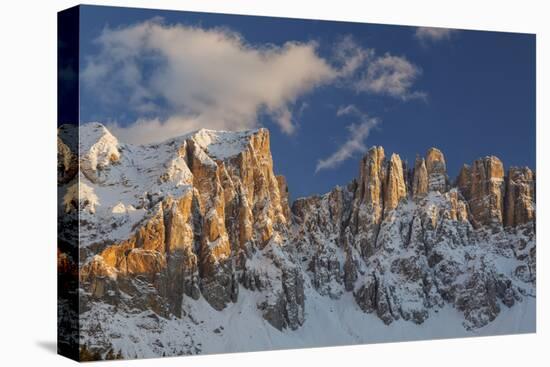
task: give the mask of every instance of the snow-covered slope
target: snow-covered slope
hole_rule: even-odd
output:
[[[297,199],[289,209],[286,181],[274,175],[267,129],[239,132],[201,130],[158,144],[138,146],[121,143],[102,124],[92,123],[80,126],[78,152],[74,143],[62,142],[75,131],[60,128],[58,177],[61,211],[68,214],[61,219],[66,227],[79,218],[80,355],[83,360],[244,351],[497,334],[535,331],[536,262],[534,197],[534,174],[527,168],[513,168],[507,177],[496,157],[483,158],[462,173],[456,186],[446,177],[444,154],[433,148],[409,170],[395,154],[387,161],[382,148],[372,148],[361,161],[359,178],[324,195]]]
[[[188,140],[195,142],[206,153],[196,155],[205,164],[216,165],[215,161],[230,158],[245,150],[250,136],[258,132],[257,130],[238,132],[216,131],[204,129],[158,144],[139,146],[121,143],[100,123],[87,123],[80,127],[79,151],[80,155],[79,189],[73,188],[64,199],[65,207],[79,196],[82,210],[80,214],[86,225],[80,228],[80,246],[84,247],[101,242],[114,242],[127,239],[134,228],[148,218],[151,208],[165,196],[182,197],[187,190],[192,189],[193,176],[187,164],[182,146]]]
[[[536,327],[536,307],[534,298],[529,298],[512,308],[505,308],[493,322],[481,328],[468,331],[463,325],[463,315],[453,307],[448,305],[436,311],[421,326],[402,320],[387,325],[374,314],[364,313],[355,302],[351,293],[335,300],[320,295],[308,286],[306,290],[306,319],[304,325],[296,330],[279,331],[268,323],[257,309],[258,295],[243,288],[239,300],[221,312],[214,309],[202,298],[198,300],[185,299],[187,317],[165,319],[150,311],[135,313],[120,312],[110,305],[100,304],[84,314],[83,331],[87,336],[83,339],[88,346],[100,347],[104,350],[120,351],[120,357],[127,359],[136,358],[152,358],[161,356],[260,351],[283,349],[321,347],[371,343],[408,341],[528,333],[534,332]],[[95,334],[89,330],[103,330]]]

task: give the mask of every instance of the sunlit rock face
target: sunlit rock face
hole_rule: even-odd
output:
[[[316,195],[289,202],[289,188],[284,177],[275,175],[267,129],[240,132],[202,130],[158,144],[135,146],[121,143],[100,123],[81,126],[79,147],[67,145],[60,133],[58,175],[64,213],[80,223],[80,262],[79,267],[82,340],[86,353],[131,355],[111,342],[106,323],[119,315],[155,321],[155,326],[138,329],[160,343],[158,325],[187,325],[185,337],[161,340],[172,347],[167,353],[197,353],[201,350],[192,337],[203,322],[194,310],[207,307],[217,313],[236,316],[243,305],[252,305],[254,314],[283,333],[302,328],[322,300],[351,302],[349,308],[371,314],[387,325],[401,319],[420,325],[444,307],[452,307],[462,314],[464,327],[470,331],[491,323],[502,310],[535,295],[536,268],[535,225],[535,174],[528,168],[510,168],[505,177],[502,163],[495,157],[483,158],[463,167],[453,185],[448,178],[444,154],[436,148],[429,149],[424,158],[418,157],[409,171],[398,154],[386,155],[382,147],[371,147],[360,161],[357,178],[322,195]],[[69,268],[67,254],[58,254],[59,267]]]
[[[386,184],[384,187],[384,213],[386,217],[389,213],[389,212],[395,209],[401,200],[407,196],[407,187],[405,181],[403,170],[403,164],[400,158],[397,154],[392,154],[391,158],[387,165]]]
[[[85,232],[109,232],[103,227],[107,224],[119,231],[107,241],[95,242],[93,236],[84,244],[81,277],[89,301],[109,299],[114,303],[121,291],[134,297],[131,306],[143,310],[152,309],[164,316],[172,314],[180,318],[184,295],[196,300],[202,297],[215,309],[221,311],[230,303],[237,301],[239,284],[271,295],[262,305],[267,320],[279,328],[297,328],[303,321],[303,296],[301,275],[291,266],[287,266],[284,252],[278,253],[282,260],[271,253],[270,247],[286,247],[290,216],[286,181],[274,175],[269,143],[269,132],[264,129],[241,133],[219,132],[204,130],[165,143],[142,147],[131,146],[120,143],[98,123],[81,128],[85,135],[81,155],[86,168],[81,177],[95,193],[109,185],[110,189],[128,192],[127,187],[139,187],[135,194],[120,198],[126,200],[110,207],[106,202],[117,198],[99,198],[98,204],[108,210],[88,215],[81,223]],[[269,278],[254,264],[260,257],[267,266],[282,274],[276,278]],[[142,294],[144,278],[151,287],[147,295]]]
[[[368,257],[374,250],[379,226],[382,219],[384,207],[383,202],[384,185],[386,180],[385,154],[383,147],[372,147],[361,161],[357,188],[354,196],[353,209],[352,215],[350,219],[351,225],[351,232],[357,241],[359,250],[363,257]]]
[[[505,191],[504,170],[502,162],[497,157],[491,156],[474,161],[471,167],[465,166],[462,168],[457,181],[458,186],[467,200],[471,211],[473,225],[477,227],[485,225],[499,226],[503,224],[504,210],[504,199]]]
[[[446,164],[445,159],[443,153],[439,149],[435,148],[430,148],[426,154],[426,159],[425,159],[428,176],[428,190],[433,191],[445,192],[447,189],[448,180],[446,170]]]

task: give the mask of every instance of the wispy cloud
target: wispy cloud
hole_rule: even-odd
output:
[[[337,42],[334,48],[334,60],[338,65],[339,69],[338,74],[343,79],[353,78],[354,74],[359,71],[367,65],[367,63],[375,57],[375,51],[376,50],[362,47],[357,43],[351,35],[346,35]]]
[[[422,70],[417,66],[412,63],[405,57],[392,55],[388,53],[379,56],[374,49],[366,49],[359,46],[355,40],[350,36],[346,36],[337,44],[335,55],[335,59],[341,62],[341,66],[339,71],[341,79],[358,92],[364,92],[377,95],[383,95],[404,100],[408,100],[416,98],[426,98],[426,92],[413,90],[413,86],[416,81],[422,74]]]
[[[457,32],[455,29],[446,28],[424,27],[418,27],[415,32],[414,37],[421,42],[425,44],[429,42],[437,42],[451,39],[453,35]]]
[[[355,105],[351,104],[350,105],[342,106],[339,107],[336,113],[336,116],[338,117],[347,116],[345,115],[354,116],[359,119],[362,120],[367,119],[368,115],[359,110]]]
[[[377,58],[370,63],[367,68],[366,73],[356,84],[356,88],[360,91],[365,91],[376,94],[385,95],[404,100],[408,100],[416,98],[425,98],[427,93],[412,90],[412,86],[422,73],[421,69],[410,62],[406,58],[402,57],[387,54]]]
[[[353,157],[357,154],[367,152],[367,147],[365,141],[369,135],[372,129],[378,125],[380,121],[379,119],[370,117],[353,105],[347,105],[349,106],[340,107],[336,114],[338,117],[348,115],[353,116],[360,121],[352,124],[347,127],[348,133],[348,138],[337,150],[328,157],[318,161],[315,172],[317,173],[322,170],[338,167],[341,163]]]
[[[113,122],[109,126],[124,141],[135,143],[156,142],[203,127],[227,130],[240,130],[258,127],[260,113],[268,115],[284,133],[293,134],[297,127],[296,119],[304,102],[301,98],[318,87],[330,84],[339,88],[349,88],[357,92],[382,95],[405,100],[426,95],[412,89],[421,73],[420,69],[403,57],[386,54],[378,56],[375,50],[362,47],[350,36],[344,36],[337,42],[331,55],[323,57],[318,53],[318,42],[288,42],[280,46],[269,44],[251,45],[239,34],[225,28],[204,28],[166,24],[159,18],[125,27],[104,29],[96,41],[99,51],[85,60],[82,78],[84,88],[97,99],[98,106],[116,110],[118,106],[125,105],[125,112],[138,116],[134,123],[122,125]],[[116,121],[118,116],[108,116],[108,120]]]

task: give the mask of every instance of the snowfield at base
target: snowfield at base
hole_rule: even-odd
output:
[[[197,301],[185,296],[184,307],[188,315],[181,319],[165,320],[151,313],[128,314],[107,312],[108,307],[95,309],[82,315],[82,329],[100,326],[109,337],[115,350],[121,350],[124,358],[152,358],[164,355],[207,354],[350,345],[357,344],[391,342],[528,333],[536,331],[535,299],[529,297],[511,308],[501,305],[502,311],[493,322],[481,328],[469,331],[463,327],[464,318],[462,314],[449,305],[433,313],[421,326],[400,319],[387,326],[376,315],[363,313],[347,292],[340,299],[334,300],[320,295],[309,287],[306,293],[306,320],[303,326],[295,331],[289,330],[279,331],[263,319],[256,305],[259,294],[240,287],[238,302],[230,305],[222,312],[215,311],[202,297]],[[100,341],[87,340],[91,345]]]
[[[202,354],[216,353],[258,351],[265,350],[318,347],[385,342],[392,342],[461,337],[535,332],[535,300],[530,298],[512,308],[504,306],[502,312],[491,324],[473,331],[466,330],[463,325],[464,319],[462,314],[450,306],[446,306],[438,312],[434,312],[422,325],[400,320],[386,326],[376,315],[363,313],[354,301],[351,293],[345,293],[338,301],[322,296],[310,289],[306,294],[306,316],[304,325],[297,330],[278,331],[262,318],[254,302],[255,293],[241,288],[244,297],[239,297],[239,302],[230,306],[221,313],[214,310],[202,299],[189,305],[190,315],[205,322],[194,333],[193,340],[202,343]],[[224,327],[219,334],[213,334],[213,329]]]

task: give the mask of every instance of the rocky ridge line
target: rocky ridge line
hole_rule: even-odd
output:
[[[204,130],[160,144],[144,147],[121,144],[100,124],[86,126],[92,139],[81,147],[79,168],[69,145],[59,144],[58,182],[64,199],[63,210],[81,212],[80,223],[86,244],[80,251],[81,311],[83,319],[99,303],[111,304],[122,312],[151,311],[160,316],[186,318],[185,303],[202,297],[219,312],[238,299],[241,286],[257,295],[257,308],[264,318],[277,329],[297,329],[306,321],[304,287],[312,287],[321,295],[339,299],[345,292],[352,292],[357,303],[365,312],[374,313],[386,324],[401,318],[421,323],[444,304],[450,304],[464,313],[466,328],[478,328],[490,322],[499,314],[501,303],[510,307],[524,297],[534,296],[536,254],[534,236],[535,210],[535,174],[528,168],[510,168],[506,177],[501,162],[495,157],[482,158],[463,168],[454,184],[448,179],[444,154],[433,147],[409,169],[395,153],[387,160],[382,147],[372,147],[360,162],[359,177],[344,187],[338,187],[324,195],[298,199],[289,208],[287,180],[274,174],[268,132],[264,129],[243,133],[227,133]],[[109,337],[93,334],[93,340],[104,339],[105,347],[92,347],[105,354]],[[118,203],[101,194],[106,190],[115,191],[122,201]],[[511,274],[501,268],[504,262],[514,264]],[[78,177],[82,183],[74,189]]]

